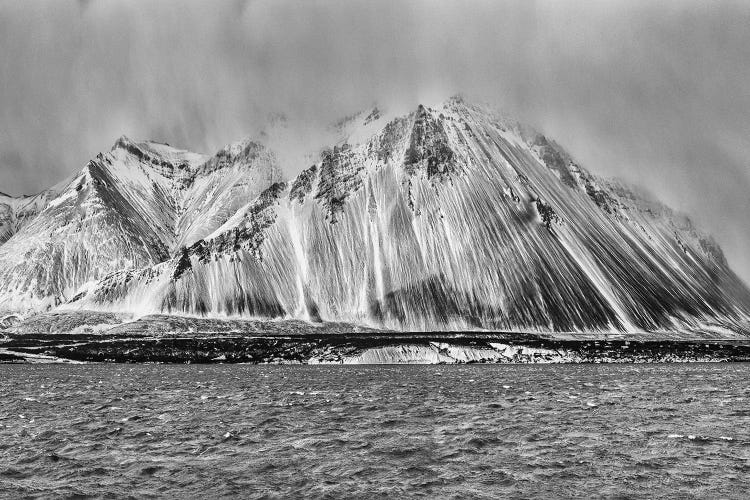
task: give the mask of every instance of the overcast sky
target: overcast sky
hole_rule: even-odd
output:
[[[355,1],[328,2],[240,1],[190,2],[0,1],[0,190],[13,194],[36,192],[65,178],[122,134],[138,139],[150,138],[201,152],[213,152],[224,144],[258,132],[274,114],[284,113],[303,143],[313,141],[314,131],[337,118],[375,103],[403,109],[458,93],[495,104],[559,140],[587,169],[640,184],[672,206],[689,214],[720,241],[733,267],[750,283],[750,2],[666,1],[477,2]]]

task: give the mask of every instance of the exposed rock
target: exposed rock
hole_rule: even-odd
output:
[[[343,210],[343,206],[347,198],[363,184],[360,174],[364,167],[361,162],[355,161],[355,153],[347,143],[340,147],[336,147],[323,153],[317,192],[315,198],[321,201],[328,219],[332,224],[338,222],[339,216]]]
[[[317,165],[313,165],[300,173],[292,183],[289,196],[291,200],[295,200],[300,203],[304,202],[306,196],[312,191],[314,183],[317,178]]]
[[[447,136],[441,124],[440,120],[435,118],[432,113],[428,113],[424,107],[420,105],[415,116],[409,145],[404,158],[404,168],[411,176],[421,169],[426,171],[428,179],[434,178],[441,180],[447,179],[456,168],[453,151],[449,145]]]
[[[548,230],[552,231],[552,224],[562,225],[562,221],[560,218],[551,206],[540,199],[535,200],[535,206],[538,213],[540,217],[542,222]]]

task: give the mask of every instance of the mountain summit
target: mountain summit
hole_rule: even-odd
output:
[[[218,316],[240,316],[352,322],[405,330],[485,329],[562,332],[732,331],[746,333],[750,324],[750,293],[729,268],[719,247],[682,216],[618,183],[595,177],[580,166],[553,140],[485,109],[454,98],[435,108],[420,106],[407,115],[390,119],[377,109],[347,120],[347,136],[291,181],[283,182],[274,152],[252,140],[230,145],[209,158],[155,143],[119,139],[111,151],[93,160],[41,210],[0,246],[0,311],[27,311],[54,308]]]

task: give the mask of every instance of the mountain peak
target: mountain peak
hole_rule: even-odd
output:
[[[202,164],[197,171],[204,175],[226,167],[254,164],[260,157],[274,157],[273,153],[264,145],[249,138],[245,138],[226,145],[219,150]]]
[[[109,153],[116,154],[118,150],[136,157],[138,161],[150,165],[169,177],[177,169],[182,172],[193,171],[208,160],[208,156],[173,147],[166,143],[154,141],[135,141],[125,135],[123,135],[116,140]]]
[[[114,151],[118,149],[130,150],[132,148],[137,148],[137,143],[131,139],[126,135],[123,134],[118,138],[110,149],[110,151]]]
[[[237,157],[237,156],[250,154],[251,151],[266,149],[264,145],[248,137],[247,137],[226,145],[217,152],[215,156],[224,156]]]

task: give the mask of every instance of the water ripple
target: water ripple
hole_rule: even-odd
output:
[[[403,366],[381,367],[312,366],[3,365],[0,386],[0,497],[115,496],[306,497],[397,496],[566,498],[611,497],[646,498],[702,497],[741,498],[750,486],[750,414],[746,408],[750,392],[748,364],[630,366]]]

